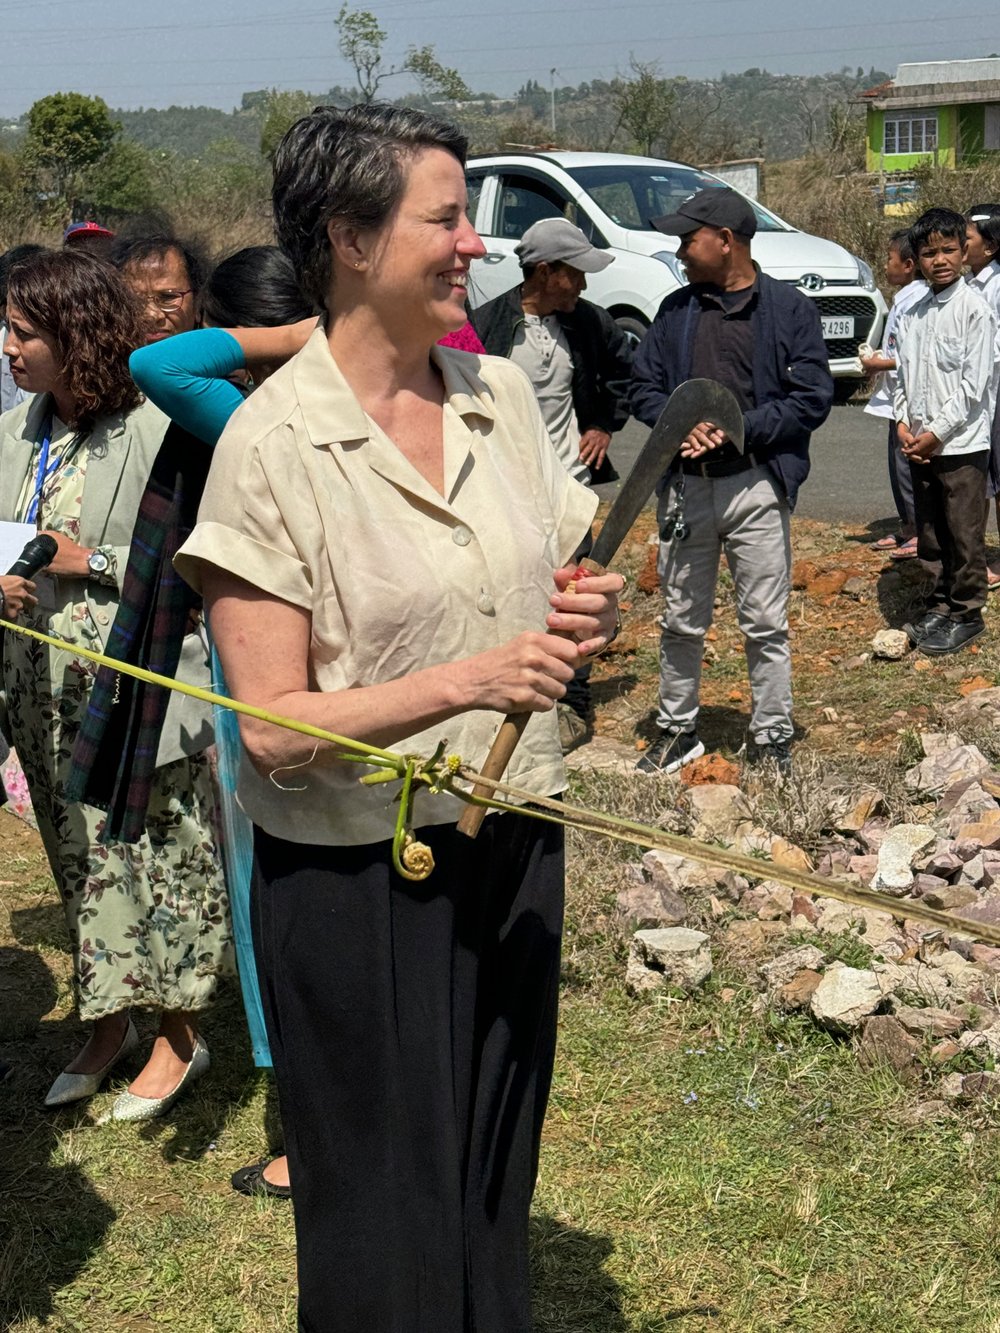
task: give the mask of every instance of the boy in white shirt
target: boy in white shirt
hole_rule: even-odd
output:
[[[868,414],[888,419],[888,465],[890,484],[900,523],[900,534],[885,537],[872,544],[873,549],[886,552],[892,559],[916,558],[917,546],[912,485],[908,460],[902,454],[893,417],[893,395],[895,391],[898,342],[898,327],[901,316],[929,290],[919,273],[907,228],[894,232],[889,238],[885,272],[886,281],[897,289],[885,326],[882,345],[879,351],[860,360],[867,373],[879,373],[878,382],[864,410]]]
[[[942,655],[960,650],[986,629],[981,612],[987,596],[985,534],[996,319],[984,300],[961,280],[966,256],[966,220],[950,209],[930,209],[911,228],[911,240],[922,275],[930,289],[900,320],[898,376],[894,397],[894,411],[901,448],[911,465],[919,555],[937,577],[922,618],[904,627],[913,644],[925,654]]]
[[[1000,263],[997,258],[1000,248],[1000,204],[977,204],[965,214],[968,226],[966,260],[970,270],[966,275],[967,284],[982,296],[1000,323]],[[988,494],[995,499],[998,533],[1000,533],[1000,406],[995,400],[991,434],[991,455],[988,482]],[[991,592],[1000,586],[1000,567],[988,567],[988,585]],[[996,401],[997,394],[997,382],[1000,377],[1000,339],[995,349],[994,395]]]

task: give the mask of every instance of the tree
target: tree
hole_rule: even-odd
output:
[[[95,164],[80,174],[80,195],[86,201],[89,211],[105,222],[113,221],[115,217],[138,214],[150,208],[156,202],[152,165],[149,152],[133,140],[116,138],[109,149]]]
[[[352,10],[344,2],[334,22],[339,34],[339,49],[341,54],[354,69],[357,82],[364,101],[369,102],[373,100],[380,84],[396,70],[384,68],[382,51],[387,34],[373,14],[365,10]]]
[[[264,109],[265,113],[260,138],[260,151],[262,156],[271,161],[279,142],[290,127],[313,109],[314,99],[306,93],[273,90],[269,93]]]
[[[74,93],[56,93],[35,101],[28,113],[28,128],[24,148],[25,164],[49,175],[54,197],[70,211],[78,193],[83,172],[101,160],[109,150],[120,132],[120,125],[112,120],[106,104],[101,98]]]
[[[658,64],[640,62],[633,56],[629,61],[634,78],[619,82],[613,96],[618,114],[619,124],[627,130],[635,145],[643,155],[650,156],[657,142],[663,139],[670,125],[676,96],[670,83],[659,76]]]
[[[471,91],[456,69],[443,66],[438,60],[433,46],[426,45],[421,48],[410,47],[403,68],[415,75],[425,95],[429,97],[436,95],[444,99],[462,102],[471,100]]]

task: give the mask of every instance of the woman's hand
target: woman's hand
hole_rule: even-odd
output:
[[[619,624],[618,597],[624,587],[624,579],[617,573],[580,577],[575,566],[555,570],[554,579],[558,591],[549,598],[553,609],[545,621],[551,630],[568,636],[578,644],[580,655],[586,657],[601,651],[614,637]]]
[[[536,632],[526,632],[496,648],[455,663],[454,668],[463,696],[462,710],[487,709],[503,713],[541,712],[550,710],[565,693],[566,686],[582,662],[579,647],[572,639]]]
[[[16,619],[24,609],[38,604],[34,594],[36,584],[22,577],[6,575],[0,577],[0,596],[2,596],[2,613],[6,619]]]
[[[50,573],[62,576],[88,577],[90,573],[88,561],[93,552],[93,548],[84,547],[62,533],[46,529],[45,534],[51,537],[57,544],[57,553],[46,569]]]

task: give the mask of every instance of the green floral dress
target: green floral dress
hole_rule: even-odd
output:
[[[208,758],[205,753],[181,759],[158,768],[142,840],[135,844],[102,844],[98,840],[105,814],[93,807],[65,802],[63,791],[75,738],[87,705],[96,667],[83,659],[14,633],[4,635],[3,670],[11,728],[55,881],[61,895],[74,954],[81,1018],[93,1020],[131,1006],[196,1011],[210,1003],[219,977],[235,971],[228,900],[214,825],[215,803]],[[21,623],[99,652],[102,640],[84,596],[84,579],[41,575],[38,579],[39,605],[22,614]],[[44,489],[39,526],[78,540],[88,449],[85,441],[76,448],[68,430],[54,431],[49,459],[62,461]],[[36,486],[38,451],[20,497],[19,515],[26,514]]]

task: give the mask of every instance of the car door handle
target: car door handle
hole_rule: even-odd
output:
[[[501,252],[488,252],[481,257],[481,262],[495,264],[503,261],[511,256]]]

